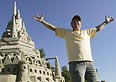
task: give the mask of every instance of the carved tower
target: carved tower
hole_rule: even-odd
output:
[[[42,58],[40,57],[40,53],[35,47],[34,43],[31,38],[28,34],[26,30],[25,25],[20,15],[20,11],[16,9],[16,2],[15,0],[13,10],[13,14],[11,19],[8,23],[5,32],[3,34],[1,39],[0,40],[0,82],[65,82],[59,70],[58,58],[57,57],[56,75],[52,75],[54,74],[49,65],[50,65],[48,61],[44,58]],[[55,76],[57,77],[54,77]]]

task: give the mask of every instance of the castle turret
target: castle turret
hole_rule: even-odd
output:
[[[19,64],[19,71],[18,80],[17,78],[18,82],[32,82],[30,81],[29,72],[28,73],[29,69],[28,71],[29,67],[28,69],[29,66],[27,65],[29,64],[24,61],[20,61]]]
[[[12,36],[10,37],[17,37],[16,28],[16,24],[15,26],[16,22],[15,20],[17,11],[16,6],[16,2],[15,0],[13,10],[12,23],[12,29],[11,27],[12,34],[11,32]]]
[[[55,58],[55,78],[56,82],[64,82],[64,77],[62,77],[60,69],[59,61],[57,55]]]
[[[16,11],[17,13],[16,6],[16,0],[14,3],[13,11],[13,15],[16,16]]]
[[[55,60],[55,77],[59,77],[57,78],[61,77],[60,65],[59,64],[58,57],[56,55]]]
[[[64,81],[60,72],[60,68],[57,56],[55,59],[56,59],[56,75],[54,75],[54,71],[52,71],[50,66],[48,62],[45,58],[41,58],[39,50],[35,48],[34,42],[32,41],[30,36],[28,34],[26,30],[25,25],[21,17],[19,9],[18,11],[16,5],[16,0],[15,0],[13,9],[13,13],[11,19],[8,23],[5,32],[3,34],[1,39],[0,40],[0,82],[64,82]]]
[[[16,6],[16,2],[15,0],[13,10],[13,14],[11,20],[8,22],[7,27],[5,32],[3,33],[2,38],[7,44],[17,44],[17,42],[21,44],[22,45],[26,45],[30,47],[33,47],[34,49],[34,43],[31,39],[31,38],[28,34],[25,28],[24,21],[23,23],[22,19],[20,15],[20,11],[18,10],[17,10]]]

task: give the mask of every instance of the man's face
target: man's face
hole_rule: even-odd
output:
[[[79,19],[74,19],[75,20],[72,20],[71,24],[74,32],[75,31],[79,31],[80,30],[82,25],[81,21],[77,20]]]

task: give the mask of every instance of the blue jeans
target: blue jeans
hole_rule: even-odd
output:
[[[95,67],[93,62],[87,61],[75,61],[70,63],[69,64],[69,68],[71,76],[72,82],[85,82],[85,80],[88,82],[100,82],[98,80],[98,76],[97,71]]]

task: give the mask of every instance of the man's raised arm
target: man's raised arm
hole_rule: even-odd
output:
[[[97,28],[97,32],[101,30],[108,24],[113,21],[114,21],[114,18],[113,18],[109,16],[107,16],[109,17],[105,16],[105,21],[96,27]]]
[[[44,14],[41,15],[43,16],[39,16],[37,13],[37,15],[33,17],[33,18],[42,24],[49,29],[53,31],[55,31],[56,27],[53,25],[43,20],[44,16]]]

